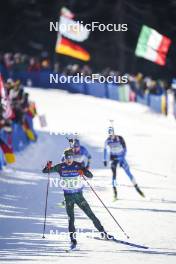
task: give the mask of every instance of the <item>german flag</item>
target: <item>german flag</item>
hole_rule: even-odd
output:
[[[34,133],[30,128],[28,124],[27,120],[25,120],[22,125],[23,130],[27,136],[31,141],[36,141],[36,138]]]
[[[36,116],[34,115],[37,115],[36,107],[34,102],[30,102],[27,113],[28,113],[29,116],[33,118],[34,117]]]
[[[80,46],[65,38],[59,36],[56,43],[56,47],[55,49],[56,53],[58,53],[69,56],[85,61],[89,61],[90,59],[90,54],[84,49]]]
[[[1,138],[0,141],[0,146],[4,154],[6,162],[9,163],[14,163],[16,161],[15,156],[13,152],[13,151],[12,147],[8,146]]]

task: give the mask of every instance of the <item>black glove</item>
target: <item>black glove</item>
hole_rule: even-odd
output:
[[[50,170],[52,166],[52,161],[48,161],[46,167],[49,171]]]
[[[52,166],[52,161],[48,161],[45,167],[42,171],[44,173],[49,173]]]
[[[104,161],[104,165],[106,168],[107,164],[107,161]]]

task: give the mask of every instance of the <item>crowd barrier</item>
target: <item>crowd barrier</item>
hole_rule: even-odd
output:
[[[50,82],[50,77],[51,71],[38,71],[36,72],[17,72],[13,73],[10,77],[16,80],[19,79],[22,81],[23,85],[29,86],[46,88],[61,89],[74,93],[79,93],[87,95],[91,95],[97,97],[104,98],[108,98],[112,100],[126,102],[135,101],[141,104],[148,105],[154,112],[160,113],[167,114],[168,106],[173,108],[173,115],[176,116],[176,105],[174,95],[172,100],[174,103],[173,107],[169,102],[167,94],[161,95],[146,94],[142,95],[140,90],[135,89],[134,82],[131,86],[128,84],[120,85],[112,83],[100,83],[96,82],[91,84],[86,82],[80,83],[72,83],[74,82],[66,83],[61,82],[56,83],[54,82]],[[16,152],[23,150],[31,141],[25,132],[22,126],[18,123],[12,123],[12,133],[7,132],[2,129],[0,131],[0,138],[7,144],[11,144],[15,153]],[[32,117],[26,115],[27,121],[34,135],[37,137],[33,127]],[[2,151],[0,147],[0,169],[6,162]],[[58,75],[61,77],[62,75]]]
[[[50,82],[50,77],[51,71],[40,71],[36,72],[24,72],[14,73],[12,77],[15,79],[20,79],[24,85],[38,87],[48,88],[61,89],[66,90],[73,93],[80,93],[97,97],[103,98],[107,98],[124,102],[135,101],[142,104],[149,106],[153,111],[166,114],[167,112],[167,95],[140,94],[141,91],[135,90],[135,85],[133,82],[130,88],[129,84],[117,85],[119,84],[101,83],[96,82],[94,83],[72,83],[74,82],[66,83],[62,83],[60,80],[58,83]],[[176,104],[175,106],[175,115],[176,113]],[[59,77],[64,76],[60,74]]]

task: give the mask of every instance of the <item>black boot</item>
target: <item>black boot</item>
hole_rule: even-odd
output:
[[[134,186],[137,192],[143,197],[145,197],[144,193],[141,191],[137,184],[134,185]]]
[[[114,200],[115,202],[118,198],[117,197],[117,188],[115,187],[113,187],[114,196]]]
[[[114,236],[113,236],[109,234],[105,231],[101,232],[101,238],[105,240],[110,240],[114,239]]]
[[[75,233],[72,233],[70,234],[71,244],[75,246],[77,245],[77,241],[75,237]]]
[[[72,244],[76,246],[77,244],[77,240],[76,239],[72,239],[71,241],[71,245]]]

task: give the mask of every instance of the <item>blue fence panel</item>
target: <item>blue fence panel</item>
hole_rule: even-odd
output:
[[[162,96],[153,95],[149,95],[150,97],[150,107],[155,111],[159,113],[162,113],[162,108],[161,107],[162,103],[161,105],[161,100]]]
[[[67,90],[74,93],[80,93],[92,95],[98,97],[108,97],[108,93],[109,91],[104,83],[99,83],[97,82],[89,84],[84,82],[76,83],[71,80],[69,82],[66,80],[66,76],[62,74],[53,73],[52,71],[42,71],[38,72],[22,72],[14,73],[12,77],[15,79],[20,79],[24,85],[29,85],[34,87],[51,88],[66,90]],[[50,79],[50,74],[53,74],[53,78],[51,77]]]
[[[137,102],[144,105],[148,105],[148,96],[150,95],[146,95],[142,96],[137,95],[136,100]]]
[[[42,71],[41,73],[40,71],[39,82],[36,86],[39,86],[43,88],[56,88],[56,84],[54,83],[50,83],[50,71]]]
[[[3,129],[1,129],[0,132],[0,137],[6,144],[8,141],[8,136],[7,132]]]
[[[3,152],[1,148],[0,149],[0,170],[2,169],[2,165],[3,166],[6,164]],[[6,138],[4,130],[1,129],[0,132],[0,138],[4,141],[5,141],[5,137]]]
[[[83,93],[84,95],[85,91],[85,84],[83,83],[72,83],[74,82],[67,84],[68,89],[70,92],[77,93]]]
[[[106,84],[108,92],[108,98],[114,100],[118,100],[119,99],[118,94],[118,85],[116,84]]]
[[[65,80],[65,76],[61,74],[54,73],[50,71],[41,71],[38,82],[37,87],[48,88],[59,89],[68,90],[68,84],[63,82],[62,83],[62,79],[64,81]]]
[[[38,71],[34,72],[30,72],[22,71],[24,72],[19,72],[13,73],[12,78],[16,80],[16,79],[20,79],[24,85],[27,85],[29,80],[30,80],[31,84],[31,86],[38,87],[40,84],[40,78],[41,72]]]
[[[20,124],[16,123],[13,124],[12,140],[12,144],[14,151],[20,151],[24,149],[26,145],[30,144],[29,143],[29,141],[27,137]]]
[[[12,125],[12,132],[11,137],[12,145],[14,152],[17,152],[23,150],[30,142],[30,141],[24,131],[21,125],[22,124],[14,123]],[[8,140],[10,135],[9,134],[9,133],[2,129],[0,131],[0,137],[7,145],[9,141]],[[26,115],[26,117],[30,126],[31,130],[33,131],[37,138],[36,132],[35,131],[33,127],[33,122],[32,117],[31,117],[28,115]],[[3,163],[2,164],[2,160],[4,159],[4,157],[3,153],[0,147],[0,170],[5,161],[5,159]]]
[[[6,163],[3,152],[0,147],[0,170],[2,170],[2,166],[6,165]]]
[[[25,114],[25,119],[26,119],[30,129],[31,129],[36,139],[37,139],[37,135],[34,129],[33,124],[33,119],[29,114]],[[27,143],[28,145],[28,140]]]
[[[96,97],[98,97],[105,98],[106,96],[106,89],[105,84],[96,82],[94,83],[86,83],[87,94],[92,95]]]

